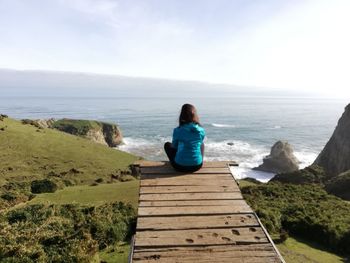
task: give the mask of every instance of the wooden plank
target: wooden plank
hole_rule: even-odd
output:
[[[237,213],[249,213],[253,212],[251,208],[246,204],[242,205],[234,206],[177,206],[176,208],[172,207],[139,207],[138,212],[138,216],[158,216],[163,215],[161,216],[170,215],[208,215],[213,214],[217,215]]]
[[[134,165],[138,165],[141,167],[152,167],[156,166],[156,167],[160,166],[171,167],[170,163],[167,161],[152,161],[140,160],[142,161],[138,161],[134,162]],[[214,167],[214,168],[223,167],[227,167],[227,165],[237,165],[237,162],[226,160],[228,161],[214,161],[206,162],[206,160],[203,164],[203,168]]]
[[[155,186],[141,187],[140,190],[140,194],[151,193],[203,193],[208,192],[206,193],[213,192],[236,192],[240,190],[237,185],[214,186],[183,186],[179,185],[181,186]]]
[[[245,200],[241,199],[242,200],[197,200],[167,201],[140,201],[139,203],[139,207],[167,207],[188,206],[237,206],[246,205],[246,204]]]
[[[133,261],[136,262],[203,262],[209,263],[216,262],[237,262],[250,263],[254,262],[258,263],[265,262],[282,262],[276,256],[275,252],[270,244],[252,244],[248,245],[220,246],[190,247],[159,248],[147,249],[135,249]]]
[[[166,257],[165,259],[159,259],[153,255],[149,258],[151,259],[143,260],[135,260],[132,262],[145,263],[155,263],[153,262],[162,263],[191,263],[195,262],[200,263],[211,263],[215,262],[226,263],[274,263],[283,262],[278,259],[274,257],[266,257],[256,256],[240,258],[234,258],[230,259],[229,257],[224,258],[223,259],[221,255],[216,255],[219,253],[210,253],[209,255],[204,258],[202,256],[196,257],[198,258],[190,257],[191,258],[186,257],[182,258],[181,255],[176,255],[178,256],[174,258],[170,258]]]
[[[233,177],[231,173],[221,174],[182,174],[178,173],[178,174],[171,173],[167,174],[162,174],[157,173],[153,174],[141,174],[141,180],[160,179],[164,179],[168,178],[170,179],[174,179],[178,178],[183,180],[186,179],[196,179],[200,178],[204,180],[211,179],[216,179],[214,178],[221,179],[233,179]]]
[[[265,243],[269,243],[262,229],[258,227],[253,230],[249,228],[237,227],[238,228],[222,229],[203,229],[181,230],[148,231],[140,231],[136,233],[135,248],[142,247],[159,247],[182,246],[192,246],[215,245],[237,245],[244,244]]]
[[[223,186],[232,184],[237,185],[236,183],[230,175],[230,177],[218,178],[211,178],[203,179],[201,176],[189,178],[176,178],[178,177],[172,178],[165,178],[149,179],[145,179],[140,182],[141,187],[148,186],[168,186],[173,185],[173,186],[177,185],[198,186],[211,186],[209,185]]]
[[[169,167],[165,167],[161,166],[163,167],[141,167],[141,173],[144,174],[187,174],[175,171],[173,168]],[[192,173],[193,174],[215,174],[226,173],[230,173],[230,170],[226,167],[222,167],[224,168],[202,168],[199,170]]]
[[[240,192],[231,192],[227,193],[179,193],[175,194],[171,193],[161,194],[140,194],[140,196],[139,200],[142,201],[152,201],[159,200],[157,201],[170,200],[217,200],[238,199],[243,199],[243,198]]]
[[[187,229],[203,229],[212,228],[233,227],[237,227],[241,226],[250,227],[259,226],[258,222],[253,214],[229,214],[231,215],[219,216],[215,215],[199,216],[176,216],[168,217],[164,216],[156,217],[139,217],[137,221],[137,231],[142,230],[164,230]]]

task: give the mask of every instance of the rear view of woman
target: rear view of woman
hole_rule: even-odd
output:
[[[199,170],[202,166],[203,162],[204,148],[203,140],[205,136],[205,130],[201,127],[197,113],[196,109],[193,105],[189,104],[183,104],[179,118],[179,126],[174,129],[173,134],[172,143],[168,142],[165,143],[164,147],[171,164],[175,170],[182,172],[193,172]]]

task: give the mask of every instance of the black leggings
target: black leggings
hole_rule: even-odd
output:
[[[200,169],[201,168],[203,163],[200,164],[195,166],[184,166],[180,165],[175,162],[175,158],[177,150],[176,148],[173,148],[171,143],[170,142],[166,142],[164,145],[164,148],[167,155],[171,164],[176,171],[183,172],[194,172]],[[204,151],[204,144],[202,142],[201,148],[201,152],[203,157]]]

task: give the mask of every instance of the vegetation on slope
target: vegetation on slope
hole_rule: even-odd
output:
[[[350,200],[350,170],[346,172],[341,174],[333,178],[326,183],[326,187],[325,187],[328,192],[346,200]]]
[[[314,241],[325,246],[334,251],[350,254],[350,203],[329,194],[319,186],[315,185],[299,185],[275,183],[267,183],[269,184],[242,187],[242,193],[249,204],[255,211],[267,229],[271,233],[282,233],[286,231],[290,234],[305,238],[307,240]]]
[[[53,128],[72,134],[77,135],[86,135],[89,130],[94,129],[98,129],[102,127],[101,123],[96,121],[88,120],[82,120],[64,119],[63,119],[55,121],[52,125],[52,129]]]
[[[133,231],[136,217],[136,206],[138,194],[138,181],[131,177],[129,167],[137,158],[129,154],[118,151],[82,138],[67,134],[56,130],[39,128],[32,125],[25,125],[18,121],[1,117],[0,122],[0,233],[0,262],[100,262],[101,259],[111,263],[116,259],[126,261],[128,246],[119,246],[128,241]]]
[[[350,200],[350,170],[341,174],[334,176],[327,174],[323,168],[317,165],[312,165],[305,168],[294,172],[278,174],[271,179],[270,182],[275,182],[295,184],[301,185],[308,184],[316,184],[325,189],[329,193],[337,196],[341,198],[346,200]]]
[[[329,178],[322,167],[316,165],[312,165],[303,169],[288,173],[284,173],[278,174],[271,179],[270,182],[279,182],[283,183],[300,184],[318,184],[323,185],[325,181]]]
[[[136,217],[135,210],[129,205],[125,205],[120,202],[95,206],[81,206],[76,204],[58,205],[46,205],[40,204],[34,205],[30,205],[4,213],[0,218],[0,258],[4,262],[90,262],[91,258],[100,250],[104,249],[118,242],[127,240],[134,227]]]
[[[115,183],[111,184],[100,184],[96,186],[87,186],[87,185],[67,187],[62,190],[59,190],[54,193],[48,193],[37,195],[35,198],[28,202],[30,204],[60,204],[77,203],[85,205],[99,205],[104,204],[108,199],[108,202],[112,202],[121,201],[127,204],[132,205],[136,210],[138,201],[139,181],[137,180],[131,180],[133,181]]]
[[[136,157],[126,153],[97,144],[86,139],[67,134],[62,132],[50,129],[39,129],[31,125],[24,125],[18,121],[13,120],[5,117],[0,123],[0,197],[0,210],[14,205],[32,198],[31,187],[32,181],[46,179],[56,184],[60,188],[73,185],[91,184],[96,181],[111,182],[120,179],[129,173],[129,165],[135,161]]]
[[[326,251],[325,247],[315,243],[304,240],[304,239],[290,237],[282,243],[279,243],[276,245],[279,251],[282,255],[284,259],[287,263],[301,263],[299,262],[308,263],[343,263],[345,259],[342,257],[333,253]]]

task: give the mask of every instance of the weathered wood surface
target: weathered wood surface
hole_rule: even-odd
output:
[[[141,167],[141,173],[145,175],[150,174],[177,174],[181,175],[182,174],[187,174],[175,171],[173,168],[169,167]],[[209,168],[203,167],[205,168],[202,168],[198,171],[193,172],[192,174],[230,174],[230,172],[228,168],[226,167],[220,167],[216,168],[208,167]]]
[[[134,244],[133,262],[243,262],[284,262],[254,213],[244,200],[228,166],[229,162],[206,162],[200,170],[194,173],[179,173],[173,170],[168,162],[140,162],[141,179],[137,226]]]
[[[182,247],[166,248],[140,249],[134,252],[134,262],[158,262],[165,263],[163,262],[178,263],[183,262],[187,263],[200,262],[210,263],[214,262],[254,263],[259,263],[263,262],[274,263],[281,262],[276,256],[276,254],[273,248],[270,244],[250,244],[248,245],[235,245],[229,246],[225,245],[217,246],[193,247]]]
[[[217,245],[230,244],[234,245],[239,244],[268,243],[267,239],[261,228],[251,228],[241,227],[239,228],[211,229],[176,230],[152,231],[138,231],[136,234],[135,247],[160,246],[158,247],[189,246]]]
[[[160,200],[158,201],[167,200],[226,200],[237,199],[241,199],[243,198],[240,192],[230,192],[228,193],[174,193],[152,194],[140,194],[139,200],[142,201],[151,201]]]
[[[200,174],[200,177],[198,176],[199,174],[186,174],[174,172],[165,174],[163,173],[145,174],[141,174],[141,180],[145,180],[147,181],[153,179],[175,179],[175,178],[181,182],[181,181],[185,182],[189,179],[199,179],[204,180],[221,179],[232,179],[232,175],[230,173],[216,174],[215,173],[209,174]]]
[[[213,178],[213,176],[207,177],[203,177],[202,174],[200,178],[197,177],[199,176],[193,177],[183,177],[164,178],[148,179],[146,178],[141,181],[141,187],[148,186],[174,186],[178,185],[197,186],[205,186],[209,185],[224,186],[231,184],[232,178],[231,176],[226,176],[217,178]]]
[[[183,186],[179,185],[181,186],[154,186],[142,187],[140,190],[140,194],[162,193],[207,193],[212,192],[216,193],[229,192],[235,192],[239,191],[239,189],[237,185],[227,185],[219,186],[215,185],[197,186]]]
[[[151,217],[139,217],[137,224],[137,230],[169,230],[196,229],[220,228],[235,227],[253,227],[259,226],[259,224],[255,217],[249,214],[231,214],[229,215],[208,215],[202,216],[198,215],[194,216],[174,216],[170,217],[166,216],[160,216],[155,218]]]
[[[244,200],[237,200],[231,199],[233,200],[220,200],[220,203],[216,200],[185,200],[179,201],[175,200],[167,201],[140,201],[139,203],[139,207],[164,207],[185,206],[235,206],[242,206],[247,204]]]
[[[150,161],[140,160],[142,161],[137,161],[133,164],[143,167],[171,167],[169,162],[167,161],[160,161],[158,162],[154,161]],[[223,168],[227,167],[227,165],[237,166],[237,163],[233,161],[213,161],[209,162],[204,162],[203,167],[204,168],[208,168],[212,167],[216,168],[219,167]]]
[[[138,212],[138,216],[152,216],[156,215],[160,216],[171,215],[223,215],[235,213],[253,213],[252,209],[246,204],[242,205],[233,206],[229,205],[223,206],[188,206],[166,207],[139,207]]]

